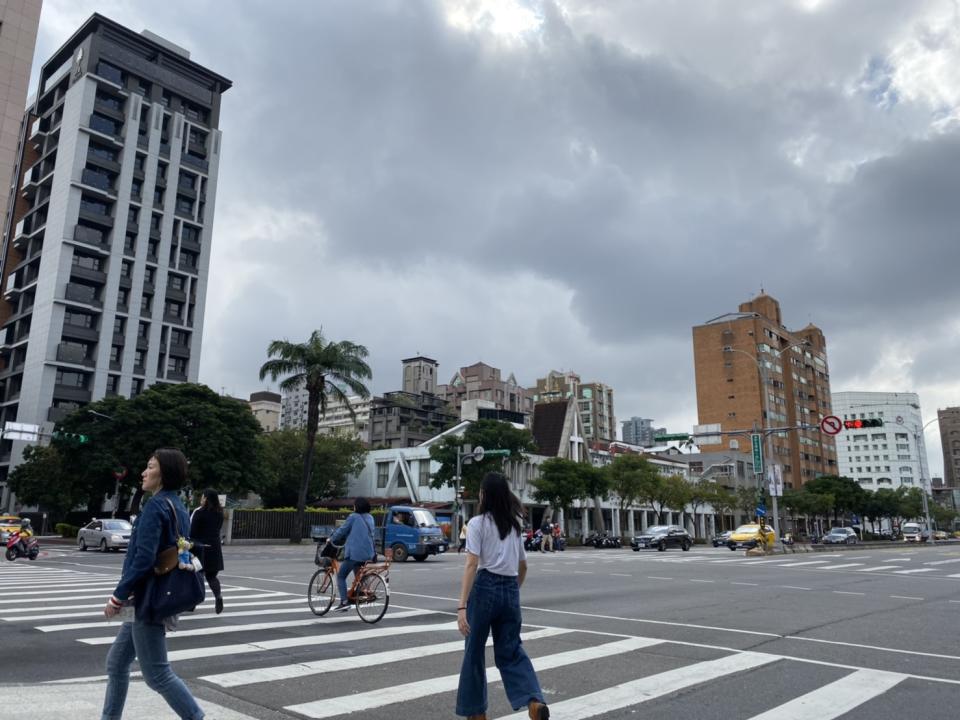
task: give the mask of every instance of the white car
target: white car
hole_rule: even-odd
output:
[[[108,519],[95,519],[79,530],[78,535],[78,547],[80,551],[85,551],[91,547],[99,548],[100,552],[105,552],[109,549],[117,551],[122,548],[128,548],[132,526],[128,521],[121,519]]]

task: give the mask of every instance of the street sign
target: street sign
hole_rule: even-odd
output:
[[[485,457],[496,456],[509,456],[512,452],[508,449],[496,449],[492,450],[486,450],[484,453]]]
[[[4,439],[13,440],[18,440],[30,442],[37,442],[39,438],[39,425],[13,422],[6,422],[2,434]]]
[[[472,452],[472,456],[475,462],[479,462],[483,460],[485,453],[485,449],[481,446],[477,446],[479,447],[474,448]]]
[[[820,430],[830,436],[836,436],[842,430],[843,425],[839,417],[832,415],[830,415],[823,418],[820,423]]]
[[[761,504],[756,507],[756,512],[755,514],[759,517],[766,517],[766,510],[765,505]]]
[[[677,434],[672,434],[654,435],[654,441],[658,442],[681,441],[685,441],[690,440],[690,434],[679,433]]]
[[[777,463],[769,466],[767,471],[768,481],[768,490],[770,495],[774,497],[782,497],[783,493],[783,488],[782,465]]]
[[[751,439],[753,460],[754,472],[757,474],[762,474],[764,470],[762,447],[762,436],[759,434],[751,434]]]

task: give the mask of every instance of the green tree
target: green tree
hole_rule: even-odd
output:
[[[936,503],[930,503],[930,513],[938,529],[952,528],[953,524],[957,517],[957,512],[951,508],[945,507]]]
[[[639,455],[629,454],[620,454],[615,457],[612,463],[603,469],[608,478],[609,490],[617,495],[619,499],[619,510],[621,514],[630,506],[636,503],[645,487],[656,481],[657,470],[647,459]]]
[[[550,458],[539,465],[539,477],[530,483],[534,487],[533,498],[538,502],[548,503],[551,507],[566,511],[575,501],[587,498],[587,489],[582,469],[585,465],[567,459],[559,458]]]
[[[706,480],[698,481],[685,481],[686,489],[687,504],[690,508],[693,519],[695,537],[699,539],[699,527],[696,521],[696,516],[699,509],[707,505],[711,505],[716,496],[716,485]]]
[[[524,461],[524,454],[535,452],[536,448],[532,435],[528,429],[515,427],[511,424],[495,420],[480,420],[467,426],[461,436],[449,435],[430,447],[431,459],[441,464],[439,470],[432,475],[431,486],[437,488],[455,485],[457,448],[467,443],[473,448],[482,447],[486,450],[500,449],[510,451],[509,456],[487,456],[482,461],[463,463],[461,468],[462,480],[461,486],[468,497],[476,497],[483,475],[491,471],[501,471],[505,460],[517,463]]]
[[[255,489],[260,495],[265,507],[286,507],[295,506],[298,498],[303,457],[306,451],[306,436],[303,430],[281,430],[264,434],[259,438],[264,469],[261,481]],[[308,504],[322,504],[322,500],[342,496],[346,493],[348,475],[359,473],[365,464],[367,451],[362,441],[347,434],[318,435],[315,442],[313,469],[308,494]]]
[[[593,499],[594,530],[605,532],[606,528],[602,512],[602,502],[608,498],[610,490],[608,475],[600,468],[587,463],[578,463],[580,472],[582,476],[587,496]]]
[[[752,520],[756,514],[758,495],[757,489],[753,487],[741,487],[736,488],[735,494],[736,496],[736,508]]]
[[[902,486],[895,491],[899,497],[898,510],[898,515],[907,520],[920,519],[923,515],[923,491],[919,488],[913,487],[908,489]]]
[[[684,479],[677,475],[673,475],[665,477],[658,473],[651,483],[645,485],[641,492],[640,498],[645,504],[649,504],[654,510],[659,524],[664,524],[663,516],[667,508],[682,511],[687,503],[687,490]]]
[[[846,477],[832,476],[820,476],[809,481],[803,485],[803,491],[814,494],[830,494],[834,499],[834,505],[832,509],[834,521],[836,521],[843,515],[850,513],[862,514],[867,502],[866,492],[855,480]]]
[[[737,501],[737,497],[734,493],[722,486],[716,485],[710,503],[715,510],[720,516],[721,521],[719,526],[721,531],[725,529],[725,516],[734,513],[738,506]]]
[[[297,501],[297,514],[291,530],[290,543],[299,543],[303,536],[306,500],[311,478],[318,423],[325,414],[329,396],[341,401],[353,418],[354,412],[342,387],[363,398],[369,397],[369,391],[363,381],[372,378],[372,372],[364,359],[369,355],[366,347],[348,341],[328,342],[319,331],[314,331],[305,343],[293,343],[286,340],[274,340],[267,348],[268,360],[261,366],[259,374],[261,380],[269,376],[274,382],[281,378],[280,385],[281,390],[307,389],[307,405],[306,448],[303,461],[303,471]]]
[[[77,505],[88,503],[88,492],[85,486],[67,481],[68,474],[64,472],[63,460],[58,448],[51,446],[27,446],[24,451],[24,462],[17,466],[9,475],[8,482],[11,489],[17,496],[19,500],[27,504],[35,504],[53,513],[54,518],[58,519]]]

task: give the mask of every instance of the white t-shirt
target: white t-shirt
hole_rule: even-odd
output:
[[[527,559],[520,534],[511,530],[505,538],[501,540],[497,526],[490,514],[472,517],[467,526],[466,552],[479,556],[478,569],[483,569],[495,574],[507,576],[517,576],[519,572],[519,562]]]

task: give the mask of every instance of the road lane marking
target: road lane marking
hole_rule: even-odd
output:
[[[7,622],[29,622],[88,617],[98,617],[102,619],[96,626],[104,626],[102,621],[104,602],[92,605],[77,606],[73,609],[98,609],[98,612],[77,612],[46,614],[18,617],[4,617],[0,619]],[[251,602],[230,602],[228,606],[230,610],[229,618],[242,614],[234,612],[235,608],[262,606],[291,605],[300,605],[307,606],[307,600],[303,598],[288,600],[279,600]],[[215,613],[213,605],[200,606],[191,613],[181,615],[179,620],[215,619],[210,616]],[[4,610],[5,615],[12,612],[24,612]],[[260,609],[257,614],[269,612]],[[54,610],[71,608],[50,608]],[[296,607],[289,611],[299,611]],[[29,610],[35,612],[34,608]]]
[[[646,579],[659,580],[673,580],[673,578],[671,577],[649,576],[648,575]]]
[[[613,576],[626,577],[632,577],[632,575],[631,574],[619,573],[611,573],[609,574]]]
[[[712,583],[716,582],[714,580],[694,579],[689,579],[690,582],[705,583]]]
[[[286,621],[218,626],[188,630],[177,630],[167,636],[168,643],[172,640],[176,640],[187,637],[204,636],[258,630],[266,630],[297,627],[309,627],[326,624],[336,624],[356,620],[351,613],[345,613],[337,617],[322,619],[301,619],[293,621]],[[390,614],[391,619],[396,619],[433,614],[430,610],[408,610]],[[89,645],[100,645],[113,644],[114,636],[106,637],[82,638],[77,641]]]
[[[863,669],[855,672],[758,715],[753,716],[750,720],[807,720],[812,717],[821,720],[832,720],[852,711],[864,703],[885,693],[903,681],[908,676],[897,673]]]
[[[461,639],[456,641],[420,646],[407,647],[396,650],[352,656],[329,658],[315,661],[237,671],[200,677],[199,679],[224,687],[236,687],[255,683],[287,680],[309,676],[347,670],[353,670],[454,652],[462,652],[465,644]],[[523,642],[575,632],[575,630],[559,628],[547,628],[523,633],[521,638]],[[492,647],[494,641],[490,637],[485,646]]]
[[[935,561],[925,562],[924,565],[940,565],[960,562],[960,558],[955,559],[951,559]]]
[[[852,595],[863,596],[866,594],[862,592],[842,591],[832,591],[833,593],[838,594]]]
[[[779,586],[780,588],[807,591],[811,589],[812,588],[806,587],[793,586],[789,586],[783,585],[785,586]]]
[[[731,582],[732,586],[733,585],[752,586],[753,587],[759,586],[759,583],[741,582]]]
[[[552,716],[583,719],[611,713],[714,680],[775,662],[779,657],[760,653],[744,652],[738,655],[701,662],[627,682],[568,700],[549,705]],[[528,717],[526,710],[504,717],[499,720],[522,720]]]
[[[826,560],[817,560],[813,561],[791,562],[779,564],[778,567],[796,567],[803,566],[830,563]]]
[[[373,709],[456,690],[459,684],[459,674],[391,686],[388,691],[380,689],[287,706],[283,709],[313,718],[323,718],[368,711]],[[622,654],[659,644],[663,641],[644,638],[629,638],[601,645],[532,658],[533,667],[537,672]],[[495,668],[489,668],[486,673],[488,683],[500,682],[500,672]]]
[[[895,599],[914,600],[919,601],[923,601],[924,599],[923,597],[905,596],[894,595],[890,595],[889,597]]]
[[[875,572],[879,571],[895,569],[899,568],[899,566],[893,565],[888,565],[884,566],[877,566],[864,568],[856,572]]]
[[[824,568],[820,569],[827,569],[832,570],[843,569],[853,567],[858,567],[862,566],[862,563],[848,563],[839,565],[834,565]]]
[[[895,571],[891,574],[911,574],[931,572],[935,572],[937,570],[934,568],[924,568],[920,569],[915,569],[901,570]]]

